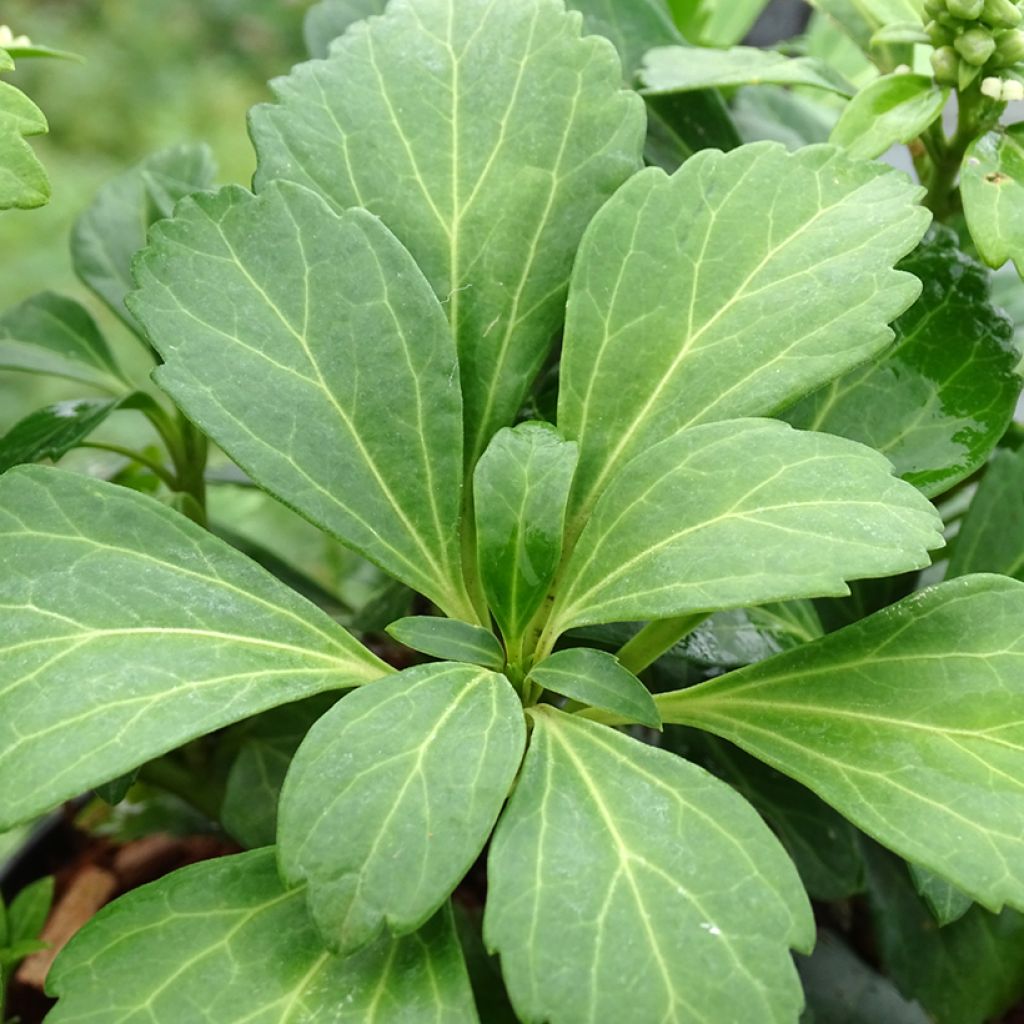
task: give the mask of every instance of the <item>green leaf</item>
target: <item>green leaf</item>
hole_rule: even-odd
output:
[[[839,24],[855,43],[867,52],[871,47],[871,39],[878,30],[887,25],[921,21],[923,0],[811,0],[813,6]]]
[[[613,711],[629,720],[656,729],[661,729],[661,720],[649,691],[637,677],[623,667],[613,655],[589,648],[572,648],[552,654],[531,669],[528,679],[546,689],[589,706]]]
[[[591,34],[602,35],[613,43],[621,58],[624,82],[631,84],[646,52],[655,47],[685,43],[662,0],[567,0],[567,6],[583,14],[585,32]]]
[[[1013,339],[1013,323],[990,300],[988,271],[958,250],[955,233],[941,228],[899,266],[924,282],[924,293],[914,306],[894,323],[896,344],[871,363],[849,373],[797,404],[785,417],[795,426],[840,435],[865,444],[888,456],[899,475],[931,497],[944,492],[982,466],[1010,423],[1022,383],[1014,370],[1020,358]]]
[[[385,936],[353,957],[337,958],[326,953],[306,913],[302,889],[286,891],[277,876],[272,849],[204,861],[129,893],[103,909],[71,940],[50,971],[46,986],[61,1001],[49,1015],[49,1024],[127,1024],[143,1019],[153,1024],[308,1024],[328,1020],[336,1024],[474,1024],[477,1018],[449,907],[444,908],[417,933],[398,940]]]
[[[93,202],[77,220],[71,235],[71,256],[76,274],[134,331],[138,327],[125,310],[124,299],[133,287],[131,265],[134,254],[146,245],[147,229],[157,220],[170,216],[176,203],[189,193],[210,188],[216,173],[216,165],[211,150],[205,144],[183,144],[152,154],[135,167],[113,179],[101,188]]]
[[[706,47],[730,47],[743,38],[751,28],[768,3],[768,0],[668,0],[670,8],[687,38]]]
[[[150,247],[135,265],[138,290],[128,304],[166,361],[154,377],[179,405],[260,484],[309,519],[429,597],[452,617],[475,618],[462,582],[458,527],[462,474],[459,369],[444,312],[406,250],[374,216],[355,208],[337,216],[316,193],[282,182],[255,196],[236,186],[197,195],[179,206],[176,217],[153,228]]]
[[[5,968],[12,970],[24,959],[32,954],[48,948],[46,943],[32,939],[17,942],[8,947],[0,949],[0,969]]]
[[[219,818],[225,830],[244,847],[252,849],[274,844],[276,836],[279,797],[292,757],[311,727],[337,700],[336,693],[316,696],[271,710],[238,727],[238,734],[242,737],[237,755],[228,771]]]
[[[38,938],[45,924],[53,902],[54,890],[54,877],[46,876],[30,884],[21,890],[12,902],[8,910],[9,935],[11,943],[17,943]]]
[[[408,248],[445,305],[457,343],[465,404],[467,465],[473,464],[496,429],[512,422],[561,325],[569,273],[582,232],[601,204],[639,167],[644,121],[640,98],[620,89],[621,69],[610,44],[599,38],[580,38],[580,17],[567,14],[560,0],[463,0],[407,0],[389,5],[385,16],[356,25],[333,47],[329,61],[303,64],[273,86],[279,104],[255,108],[250,124],[259,159],[256,190],[282,177],[320,190],[338,210],[359,205],[378,215]]]
[[[19,467],[0,477],[0,597],[5,626],[0,657],[0,828],[6,828],[203,734],[268,708],[315,693],[357,685],[381,676],[389,670],[328,617],[219,540],[156,501],[116,486],[50,468]]]
[[[328,946],[340,952],[353,952],[374,938],[383,927],[402,935],[419,927],[445,900],[482,850],[515,777],[526,741],[521,705],[506,678],[476,667],[445,663],[415,667],[343,700],[313,727],[293,760],[280,801],[279,853],[283,876],[291,883],[305,882],[310,910]]]
[[[991,267],[998,268],[1011,259],[1019,272],[1024,277],[1024,199],[1024,124],[1017,124],[989,132],[972,141],[968,147],[962,164],[960,185],[964,214],[973,241],[982,260]]]
[[[973,905],[971,898],[942,878],[933,872],[913,864],[908,865],[915,889],[928,906],[939,925],[944,926],[961,918]]]
[[[49,292],[44,292],[29,298],[0,316],[0,369],[52,375],[87,384],[115,394],[124,393],[128,385],[95,322],[86,309],[74,300]]]
[[[1024,906],[1024,875],[1015,869],[1024,853],[1024,834],[1007,824],[1024,818],[1024,631],[1024,584],[997,576],[972,576],[935,586],[812,644],[686,690],[655,698],[665,721],[694,725],[727,739],[809,787],[859,827],[902,856],[939,874],[987,907]]]
[[[581,444],[570,515],[571,533],[577,533],[602,489],[622,465],[687,425],[771,412],[878,353],[893,337],[887,324],[907,308],[921,291],[915,278],[890,268],[918,243],[930,216],[912,202],[921,193],[903,176],[874,164],[854,163],[830,147],[810,147],[790,155],[777,144],[756,144],[728,153],[700,152],[670,178],[653,168],[633,177],[594,219],[581,246],[573,274],[562,362],[558,425],[565,436]]]
[[[928,550],[941,545],[941,521],[929,502],[907,484],[892,477],[889,462],[867,447],[828,435],[797,431],[775,420],[735,420],[686,429],[634,459],[617,476],[599,500],[568,563],[552,609],[549,631],[551,638],[574,626],[594,623],[663,618],[774,601],[849,593],[845,580],[891,574],[929,565]]]
[[[829,138],[832,143],[843,147],[855,159],[869,160],[881,155],[896,143],[908,143],[918,136],[940,115],[949,95],[949,90],[939,86],[928,76],[902,72],[881,77],[859,92],[845,109]]]
[[[918,1001],[936,1024],[983,1024],[996,1018],[1024,994],[1024,916],[1009,910],[995,916],[976,906],[955,922],[939,929],[927,906],[915,893],[905,864],[871,844],[866,844],[870,902],[880,958],[884,969],[907,997]]]
[[[488,604],[511,650],[517,646],[545,599],[561,557],[566,505],[577,460],[577,445],[564,441],[554,429],[544,424],[530,422],[497,433],[479,461],[474,474],[474,496],[479,572]]]
[[[307,11],[303,25],[303,34],[307,50],[312,58],[322,59],[327,57],[331,43],[354,23],[374,15],[383,13],[387,0],[321,0]]]
[[[971,573],[992,572],[1020,578],[1024,575],[1024,451],[998,450],[987,468],[953,543],[947,577],[951,578]]]
[[[7,83],[0,81],[0,210],[13,208],[30,209],[44,205],[50,197],[50,186],[46,173],[24,138],[46,133],[48,128],[45,116],[24,93]]]
[[[491,843],[484,934],[488,947],[499,952],[511,999],[521,1019],[528,1022],[723,1021],[793,1022],[803,1001],[788,947],[809,948],[815,935],[810,910],[793,866],[765,825],[743,798],[696,766],[616,732],[542,705],[530,710],[535,725],[519,782]]]
[[[733,99],[731,110],[734,120],[744,142],[778,141],[792,151],[808,145],[826,142],[836,119],[833,109],[781,87],[762,86],[741,88]]]
[[[854,96],[856,88],[822,61],[811,57],[788,58],[782,54],[753,47],[735,47],[725,50],[674,47],[656,47],[646,54],[640,76],[644,95],[685,92],[709,88],[769,84],[805,86],[822,89],[847,97]]]
[[[122,404],[120,400],[75,399],[62,401],[38,410],[16,423],[0,440],[0,474],[16,465],[49,459],[56,461],[84,440]]]
[[[8,50],[4,48],[0,48],[0,72],[4,72],[12,70],[15,68],[15,64]]]
[[[412,616],[399,619],[387,626],[386,632],[400,643],[414,650],[441,660],[468,663],[501,672],[505,665],[505,653],[499,641],[490,630],[480,626],[434,616]]]

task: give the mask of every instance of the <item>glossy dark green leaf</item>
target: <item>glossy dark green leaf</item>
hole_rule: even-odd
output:
[[[528,679],[546,689],[586,705],[613,711],[631,721],[657,729],[661,728],[661,720],[649,691],[637,677],[623,667],[612,654],[592,649],[580,647],[556,652],[545,659],[531,669]]]
[[[303,25],[304,40],[310,56],[320,59],[327,57],[331,43],[354,23],[371,16],[383,13],[387,0],[320,0],[307,11]]]
[[[1013,323],[990,301],[987,271],[957,249],[955,234],[942,228],[899,266],[922,280],[925,290],[914,306],[895,322],[896,343],[876,360],[840,378],[797,404],[785,417],[796,426],[836,434],[867,444],[890,458],[898,474],[930,496],[939,495],[980,467],[1003,435],[1011,419],[1022,384],[1015,371],[1019,358],[1013,338]]]
[[[901,72],[881,77],[859,92],[846,107],[830,137],[830,142],[843,147],[853,158],[867,160],[884,154],[893,144],[911,142],[939,117],[949,95],[949,90],[938,86],[930,76]]]
[[[467,663],[480,666],[499,672],[505,667],[505,654],[501,644],[491,631],[483,627],[434,616],[411,616],[392,622],[387,628],[387,632],[397,641],[412,649],[442,660]]]
[[[276,836],[279,797],[292,757],[314,722],[336,702],[336,694],[324,694],[273,709],[238,727],[240,742],[237,755],[228,771],[219,819],[225,830],[244,847],[252,849],[274,844]]]
[[[850,97],[856,92],[855,87],[821,60],[811,57],[790,58],[773,51],[741,46],[723,50],[676,47],[657,47],[645,55],[639,78],[645,95],[687,92],[709,88],[769,84],[812,87]]]
[[[389,668],[353,640],[340,626],[233,549],[156,501],[120,487],[54,469],[18,467],[0,478],[0,600],[5,626],[0,651],[0,828],[9,827],[203,734],[266,709],[308,695],[357,685],[385,675]]]
[[[868,843],[867,856],[870,901],[882,966],[908,999],[918,1000],[936,1024],[987,1024],[1024,995],[1024,916],[1008,909],[997,916],[975,906],[956,922],[940,928],[912,885],[905,863]]]
[[[121,318],[135,331],[136,325],[126,312],[124,300],[133,287],[131,265],[134,254],[146,245],[147,230],[152,223],[171,214],[176,203],[190,193],[211,187],[217,168],[211,150],[206,145],[184,144],[155,153],[130,170],[116,177],[101,188],[93,202],[78,219],[71,235],[71,255],[76,274]]]
[[[448,906],[417,932],[400,940],[385,936],[353,957],[339,958],[326,953],[306,913],[302,889],[285,890],[277,875],[272,849],[201,862],[134,891],[104,908],[75,936],[56,961],[47,979],[48,990],[60,1000],[48,1016],[48,1024],[132,1024],[143,1019],[152,1024],[361,1024],[477,1024],[478,1019]]]
[[[336,215],[316,193],[282,181],[256,197],[237,186],[198,195],[180,205],[175,218],[154,227],[149,248],[134,267],[139,287],[128,302],[166,362],[155,376],[177,403],[261,485],[323,528],[427,596],[454,617],[474,618],[461,576],[458,522],[461,492],[461,403],[454,345],[442,309],[408,253],[378,219],[360,209]]]
[[[941,877],[926,869],[913,864],[908,864],[910,873],[916,890],[930,909],[933,916],[941,927],[960,919],[973,905],[971,898]]]
[[[48,131],[47,121],[41,110],[23,93],[10,84],[0,81],[0,209],[31,209],[45,204],[50,196],[50,185],[45,171],[25,139]]]
[[[512,1002],[523,1021],[556,1024],[600,1024],[615,1021],[793,1022],[803,1002],[788,947],[808,949],[814,940],[813,920],[796,872],[774,837],[750,806],[728,786],[678,757],[542,704],[530,711],[534,724],[530,747],[516,788],[491,844],[484,935],[489,948],[498,951]]]
[[[0,440],[0,474],[16,465],[49,459],[56,461],[84,440],[120,406],[120,400],[77,399],[63,401],[36,411],[15,424]]]
[[[891,574],[929,564],[928,550],[941,545],[941,521],[929,502],[909,485],[892,477],[890,463],[867,447],[827,435],[796,431],[775,420],[736,420],[689,428],[638,456],[621,471],[597,503],[566,566],[550,617],[549,638],[582,624],[676,617],[693,613],[812,596],[849,593],[845,580]]]
[[[1024,275],[1024,186],[1024,123],[1004,128],[999,128],[975,139],[967,149],[962,166],[960,184],[964,213],[972,239],[983,261],[995,269],[1012,259],[1019,273]]]
[[[947,576],[951,578],[977,572],[995,572],[1018,578],[1024,577],[1024,452],[1006,449],[998,451],[985,472],[953,543]]]
[[[113,393],[121,393],[127,389],[127,384],[102,335],[88,311],[76,301],[50,292],[43,292],[24,301],[0,316],[0,369],[21,371],[57,376],[94,386]]]
[[[442,663],[412,668],[342,700],[313,727],[294,758],[282,793],[279,823],[279,855],[284,877],[294,884],[305,882],[310,911],[328,945],[342,953],[360,949],[384,928],[403,935],[419,927],[442,904],[482,850],[515,777],[526,741],[521,703],[505,677],[470,665]]]
[[[860,828],[911,861],[937,873],[987,907],[1024,906],[1024,875],[1016,868],[1024,854],[1024,834],[1011,824],[1024,818],[1024,584],[998,576],[970,576],[933,587],[819,641],[692,688],[655,698],[664,720],[692,725],[724,737],[812,789]]]
[[[462,0],[405,0],[389,5],[385,16],[358,24],[334,46],[328,61],[306,63],[273,85],[279,103],[255,108],[250,123],[259,158],[257,191],[282,178],[320,190],[338,210],[358,204],[377,214],[408,248],[444,304],[457,341],[465,403],[467,464],[473,464],[497,428],[512,422],[562,323],[570,267],[584,229],[603,202],[639,167],[644,121],[640,98],[620,89],[621,69],[611,44],[598,37],[581,38],[580,17],[566,12],[560,0]]]
[[[546,596],[561,557],[566,506],[578,455],[575,443],[564,441],[553,427],[533,422],[498,431],[479,461],[474,474],[474,497],[478,558],[481,581],[490,608],[511,650],[516,648]]]
[[[571,532],[577,533],[601,491],[625,462],[687,425],[771,412],[876,354],[893,338],[888,323],[906,309],[920,293],[920,283],[891,266],[918,244],[929,215],[913,203],[920,192],[903,176],[878,165],[852,161],[831,147],[810,147],[790,155],[780,145],[764,143],[727,153],[700,152],[670,178],[654,168],[635,176],[600,212],[587,232],[574,268],[562,361],[558,424],[565,436],[580,443],[580,458],[571,506]]]

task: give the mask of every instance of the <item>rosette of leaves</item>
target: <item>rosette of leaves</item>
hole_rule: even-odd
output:
[[[646,116],[613,48],[555,0],[393,0],[383,15],[353,24],[323,59],[297,67],[250,120],[259,163],[253,192],[234,186],[184,199],[151,233],[128,305],[162,359],[155,380],[258,484],[407,586],[437,613],[398,620],[391,634],[428,657],[399,673],[315,606],[190,520],[145,495],[54,469],[19,466],[0,478],[0,599],[8,624],[0,651],[0,827],[10,826],[200,736],[274,707],[342,690],[294,750],[281,793],[275,846],[189,868],[113,903],[73,940],[50,973],[54,1021],[477,1021],[478,1016],[450,900],[487,847],[486,948],[497,954],[515,1018],[527,1022],[798,1020],[804,996],[790,954],[814,944],[811,908],[793,862],[748,801],[696,764],[644,740],[663,723],[683,723],[726,739],[811,789],[859,828],[990,909],[1023,905],[1024,584],[985,574],[951,580],[852,626],[685,690],[653,696],[636,674],[711,612],[848,593],[848,581],[918,570],[941,543],[941,521],[927,499],[877,452],[856,440],[795,428],[770,416],[881,355],[922,287],[899,263],[919,243],[929,219],[905,176],[824,145],[790,154],[774,143],[699,153],[672,175],[640,166]],[[557,423],[516,421],[561,332]],[[644,621],[625,658],[566,641],[572,629]]]

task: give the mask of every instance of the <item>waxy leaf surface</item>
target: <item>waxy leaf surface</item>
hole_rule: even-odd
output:
[[[930,504],[908,484],[893,478],[888,460],[864,446],[828,435],[797,431],[775,420],[738,420],[687,429],[634,459],[615,479],[595,508],[568,563],[552,611],[552,636],[576,625],[668,617],[796,598],[848,594],[846,580],[892,574],[929,565],[928,550],[941,545],[941,521]]]
[[[0,316],[0,369],[21,371],[62,377],[115,393],[127,390],[127,384],[96,324],[86,309],[74,300],[49,292],[44,292],[25,300]]]
[[[50,197],[50,187],[46,172],[24,138],[46,133],[48,127],[46,118],[36,105],[22,92],[6,82],[0,82],[0,210],[15,208],[30,209],[44,205]]]
[[[498,431],[478,463],[474,475],[474,501],[480,577],[489,606],[508,644],[513,647],[520,640],[545,598],[561,557],[566,505],[577,460],[577,445],[564,441],[554,429],[539,423],[527,423]]]
[[[416,667],[342,700],[313,727],[293,760],[281,798],[278,842],[283,875],[292,883],[306,882],[310,911],[329,947],[347,953],[363,946],[385,928],[402,935],[420,926],[447,898],[483,848],[515,777],[525,744],[525,727],[520,703],[505,677],[473,666],[443,663]]]
[[[267,849],[198,863],[132,892],[103,909],[79,932],[58,958],[47,979],[48,989],[61,1000],[47,1019],[52,1024],[133,1024],[143,1019],[151,1024],[366,1024],[477,1024],[477,1017],[450,910],[447,906],[420,930],[399,940],[384,936],[355,956],[342,959],[328,954],[308,917],[301,889],[285,890],[276,873],[273,850]]]
[[[1019,272],[1024,276],[1024,123],[990,132],[974,140],[967,149],[962,166],[960,184],[964,213],[971,236],[983,261],[991,267],[998,268],[1011,259]]]
[[[590,706],[614,711],[636,722],[652,728],[660,728],[661,721],[651,694],[638,678],[622,666],[614,656],[609,653],[587,648],[573,648],[553,653],[531,669],[528,678],[544,688]]]
[[[542,705],[533,711],[534,728],[520,780],[492,841],[484,937],[490,949],[498,951],[512,1003],[526,1024],[595,1024],[631,1020],[717,1024],[727,1020],[792,1023],[803,1003],[788,947],[809,949],[815,935],[810,910],[793,865],[755,811],[735,792],[693,764],[603,727]]]
[[[918,192],[904,176],[879,166],[853,162],[828,146],[809,147],[791,155],[775,143],[746,146],[730,153],[700,152],[670,178],[654,168],[633,177],[594,219],[583,241],[573,274],[562,362],[558,424],[564,435],[581,445],[570,518],[576,533],[599,494],[620,466],[686,425],[773,412],[880,351],[893,336],[887,324],[907,308],[920,292],[919,282],[891,266],[915,246],[927,226],[928,214],[913,204]]]
[[[505,655],[500,643],[491,631],[483,627],[435,616],[411,616],[394,621],[387,628],[388,634],[401,643],[415,650],[441,660],[461,662],[478,665],[500,672],[505,664]]]
[[[467,463],[473,463],[496,429],[511,422],[562,321],[570,267],[583,230],[602,203],[639,167],[644,121],[641,99],[620,89],[621,69],[611,44],[598,37],[581,38],[580,18],[555,0],[394,0],[383,17],[354,25],[333,47],[328,61],[306,63],[273,85],[279,104],[256,108],[250,121],[259,159],[257,190],[282,177],[319,190],[338,209],[359,205],[377,214],[408,248],[444,304],[457,341],[465,403]]]
[[[645,95],[686,92],[714,87],[772,84],[814,87],[849,97],[855,93],[855,87],[821,60],[810,57],[789,58],[779,53],[752,47],[736,47],[726,50],[705,49],[673,46],[656,48],[646,53],[639,77]]]
[[[847,374],[802,401],[784,415],[799,428],[820,430],[864,443],[887,456],[898,474],[929,496],[940,494],[981,467],[1004,433],[1012,417],[1022,382],[1014,371],[1020,358],[1013,340],[1013,322],[989,300],[988,272],[957,249],[953,232],[943,229],[899,265],[922,280],[925,291],[915,304],[893,324],[897,342],[874,361]]]
[[[197,196],[151,232],[152,245],[135,265],[139,288],[129,305],[166,361],[155,379],[257,482],[308,518],[424,594],[455,617],[472,617],[461,578],[458,523],[461,488],[461,403],[454,345],[441,307],[406,250],[375,217],[359,209],[336,215],[316,193],[282,182],[255,197],[237,186]]]
[[[809,787],[863,830],[903,856],[939,874],[987,907],[1024,906],[1024,832],[1015,826],[1024,816],[1024,584],[997,576],[972,576],[935,586],[817,642],[686,690],[655,698],[665,721],[690,724],[722,736]]]
[[[194,738],[268,708],[318,692],[358,685],[384,675],[389,670],[331,619],[226,544],[156,501],[117,486],[53,469],[19,467],[0,477],[0,602],[5,624],[0,660],[0,829],[22,821]]]
[[[211,187],[217,169],[210,149],[206,145],[184,144],[152,154],[135,167],[117,176],[101,188],[92,203],[76,222],[71,239],[71,253],[76,274],[134,330],[138,327],[127,314],[123,300],[133,287],[131,268],[133,256],[145,246],[148,227],[157,220],[171,216],[175,203],[190,193]]]

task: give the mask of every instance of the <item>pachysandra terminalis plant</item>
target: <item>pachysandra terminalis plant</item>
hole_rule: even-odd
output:
[[[440,613],[396,620],[391,636],[434,660],[397,672],[318,608],[181,513],[128,489],[54,469],[18,466],[0,478],[0,599],[7,625],[0,650],[0,828],[14,825],[204,734],[304,697],[350,690],[313,724],[292,760],[280,799],[275,845],[194,866],[114,902],[73,940],[50,971],[54,1021],[477,1021],[450,896],[487,847],[486,947],[497,955],[516,1018],[524,1022],[797,1021],[804,999],[790,950],[809,952],[816,938],[808,895],[783,845],[739,792],[654,739],[662,725],[689,725],[709,745],[724,739],[804,785],[932,882],[992,910],[1024,906],[1024,584],[998,575],[962,575],[792,650],[683,689],[653,694],[637,676],[714,612],[847,594],[847,582],[919,570],[942,543],[942,521],[928,499],[980,466],[1005,424],[975,417],[942,472],[931,465],[893,463],[844,433],[848,396],[884,389],[865,365],[894,341],[905,351],[935,343],[934,323],[975,301],[985,280],[942,230],[921,243],[931,219],[906,176],[824,144],[789,153],[773,142],[695,154],[673,173],[641,166],[647,114],[613,47],[556,0],[393,0],[383,15],[352,25],[323,59],[297,67],[250,120],[259,163],[253,191],[231,186],[182,200],[137,259],[129,307],[162,360],[154,379],[260,486],[417,592]],[[554,424],[521,415],[552,362],[561,330]],[[586,640],[619,623],[640,624],[616,657]],[[981,320],[1008,346],[1004,318]]]

